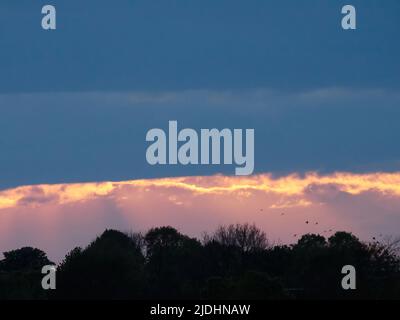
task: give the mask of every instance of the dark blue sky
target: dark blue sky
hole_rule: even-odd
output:
[[[16,0],[2,0],[0,6],[0,37],[1,41],[0,60],[0,92],[116,90],[165,90],[269,87],[290,89],[327,86],[388,87],[398,87],[400,75],[399,54],[400,3],[396,0],[374,0],[350,1],[356,7],[358,15],[358,31],[346,32],[341,29],[341,7],[349,1],[322,0],[249,0],[208,0],[196,1],[174,0],[120,0],[114,1],[88,0],[84,1],[72,0],[51,1],[58,10],[58,31],[45,33],[40,27],[41,7],[46,1]]]
[[[24,184],[75,181],[120,180],[142,177],[223,173],[232,173],[234,168],[214,167],[149,167],[145,161],[145,133],[153,127],[167,128],[168,120],[177,120],[180,126],[198,128],[256,128],[256,171],[280,174],[297,171],[317,170],[322,172],[340,170],[358,171],[399,170],[400,68],[400,2],[396,0],[372,1],[346,1],[322,0],[286,1],[249,0],[155,1],[98,1],[57,0],[50,2],[57,7],[57,31],[41,30],[41,7],[48,1],[2,0],[0,8],[0,188]],[[341,7],[349,2],[357,8],[357,31],[344,31],[341,27]]]

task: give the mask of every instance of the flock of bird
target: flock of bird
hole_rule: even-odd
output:
[[[332,233],[333,231],[333,229],[329,229],[327,230],[323,230],[324,235],[325,234],[328,233]],[[305,224],[309,225],[311,223],[308,219],[307,221],[306,219]],[[372,239],[374,241],[378,240],[377,239],[377,237],[373,236]],[[284,216],[285,214],[286,213],[282,212],[281,211],[280,216]],[[319,222],[314,222],[314,225],[319,225]],[[379,234],[379,238],[382,238],[383,236],[383,234]],[[294,234],[293,237],[298,237],[298,234]],[[260,209],[261,212],[263,212],[263,209]]]

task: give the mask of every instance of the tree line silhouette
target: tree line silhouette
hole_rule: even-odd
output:
[[[400,262],[397,251],[399,240],[383,243],[375,241],[367,244],[349,232],[337,232],[327,239],[319,234],[305,234],[293,245],[270,244],[266,234],[254,225],[246,224],[220,226],[213,234],[205,234],[201,240],[187,236],[168,226],[150,229],[147,233],[124,233],[114,230],[107,230],[86,247],[73,249],[57,267],[56,279],[57,290],[45,290],[41,289],[41,269],[43,265],[53,264],[42,250],[28,247],[4,253],[4,259],[0,261],[0,299],[256,299],[400,299]],[[356,270],[356,290],[342,290],[341,281],[344,276],[341,272],[343,265],[353,265]]]

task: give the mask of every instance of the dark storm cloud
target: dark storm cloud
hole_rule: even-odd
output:
[[[167,130],[169,119],[177,120],[179,129],[186,127],[197,129],[206,128],[254,128],[256,133],[255,172],[272,172],[279,175],[294,172],[317,171],[321,172],[342,171],[364,172],[369,171],[392,171],[399,170],[400,151],[396,144],[399,139],[398,122],[400,111],[398,107],[400,96],[397,92],[379,89],[353,90],[335,88],[314,90],[289,94],[267,89],[233,91],[209,91],[96,93],[18,94],[0,95],[0,106],[2,113],[0,120],[0,160],[1,188],[25,184],[116,180],[181,175],[203,175],[232,172],[232,167],[225,166],[149,166],[145,159],[146,148],[145,135],[149,129],[157,127]]]
[[[55,0],[51,3],[57,7],[57,30],[48,32],[42,30],[40,26],[42,1],[18,0],[2,0],[0,6],[0,92],[99,91],[143,90],[148,91],[198,89],[216,89],[270,87],[289,90],[337,86],[354,87],[399,87],[400,73],[398,31],[400,27],[400,3],[396,0],[385,0],[384,6],[380,1],[364,0],[353,0],[352,4],[357,7],[357,31],[346,32],[341,29],[341,9],[347,2],[336,0],[270,0],[211,0],[195,1],[173,0],[120,0],[112,2],[103,0]]]
[[[352,1],[357,9],[357,30],[345,33],[340,26],[342,1],[223,0],[185,1],[181,0],[93,1],[52,1],[57,9],[57,31],[43,31],[40,26],[42,2],[3,0],[0,5],[0,189],[25,184],[128,179],[177,175],[203,175],[232,172],[232,168],[219,166],[151,167],[145,162],[145,135],[149,129],[157,127],[166,129],[169,120],[178,120],[179,127],[204,128],[252,128],[256,130],[255,171],[278,174],[309,171],[391,171],[399,169],[398,126],[399,112],[400,46],[398,39],[400,4],[397,0],[386,0],[384,6],[374,0]]]

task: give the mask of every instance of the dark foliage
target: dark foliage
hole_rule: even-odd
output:
[[[0,261],[0,300],[7,299],[43,299],[47,298],[46,292],[42,289],[41,284],[42,275],[41,272],[42,266],[55,264],[49,260],[44,252],[38,249],[29,247],[25,247],[20,249],[7,252],[4,252],[4,259]]]
[[[43,252],[37,249],[25,248],[4,253],[4,259],[0,261],[0,299],[194,299],[400,299],[400,263],[393,246],[377,242],[365,243],[350,233],[338,232],[328,239],[316,234],[305,234],[292,246],[270,245],[265,234],[252,224],[219,227],[214,234],[206,235],[202,241],[183,235],[170,226],[151,229],[144,235],[137,233],[127,234],[112,230],[107,230],[84,249],[76,248],[69,253],[57,268],[57,289],[48,291],[41,290],[41,267],[51,263]],[[341,286],[343,265],[353,265],[357,272],[357,290],[344,291]]]

